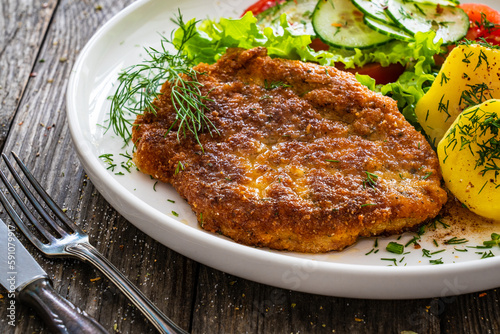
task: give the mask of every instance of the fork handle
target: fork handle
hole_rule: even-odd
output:
[[[82,260],[90,263],[100,270],[108,279],[114,283],[143,314],[157,329],[160,333],[171,334],[188,334],[180,328],[160,311],[141,291],[120,272],[117,268],[89,243],[79,243],[66,246],[66,251],[72,254]]]
[[[101,334],[108,333],[98,322],[58,294],[52,287],[49,281],[45,276],[32,282],[25,287],[19,292],[18,297],[20,301],[34,308],[42,318],[53,333],[62,334]]]

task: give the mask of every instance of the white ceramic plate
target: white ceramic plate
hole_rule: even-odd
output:
[[[423,298],[461,294],[500,286],[500,256],[480,260],[482,250],[468,249],[463,245],[444,246],[441,241],[452,236],[470,215],[466,212],[457,213],[457,228],[439,229],[433,234],[426,235],[420,245],[432,252],[447,250],[425,258],[421,249],[412,249],[409,254],[395,255],[385,250],[386,243],[397,238],[378,238],[378,253],[367,254],[374,246],[375,239],[364,239],[342,252],[314,255],[280,252],[244,246],[222,237],[201,230],[190,208],[169,185],[155,184],[150,178],[136,171],[122,175],[114,174],[123,170],[119,165],[124,159],[119,154],[123,151],[121,139],[103,129],[109,108],[108,96],[113,94],[118,72],[127,66],[140,62],[144,53],[143,46],[159,46],[160,34],[169,35],[174,26],[170,20],[180,7],[185,19],[194,18],[236,17],[255,0],[217,0],[213,1],[191,0],[146,0],[138,1],[122,11],[99,30],[82,51],[71,75],[67,96],[69,125],[75,146],[86,171],[94,184],[107,201],[132,223],[146,233],[175,251],[214,268],[255,281],[283,288],[312,293],[345,297],[383,299]],[[461,235],[469,240],[468,245],[480,244],[492,232],[500,232],[500,224],[479,224],[472,227],[467,224],[465,234]],[[113,173],[99,156],[110,153],[118,165]],[[500,9],[497,0],[485,0],[481,2]],[[432,240],[435,236],[444,233],[437,248]],[[442,259],[443,265],[431,265],[430,260]],[[413,235],[407,234],[398,242],[406,243]],[[455,248],[469,250],[460,253]],[[500,250],[493,250],[496,256]]]

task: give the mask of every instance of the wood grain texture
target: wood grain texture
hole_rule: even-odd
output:
[[[0,146],[3,144],[8,133],[12,119],[18,107],[29,79],[35,74],[32,70],[56,6],[57,0],[40,1],[32,0],[2,0],[0,4],[0,98]]]
[[[486,333],[500,333],[500,310],[499,305],[500,291],[496,289],[487,291],[440,299],[434,306],[435,312],[439,314],[441,321],[442,333],[469,333],[473,334]]]
[[[96,30],[133,0],[50,0],[46,1],[4,0],[0,6],[0,27],[6,34],[0,41],[0,96],[2,102],[0,117],[0,145],[5,141],[3,152],[16,151],[60,205],[67,209],[68,216],[88,232],[92,243],[170,317],[182,327],[194,333],[405,333],[494,333],[500,331],[499,291],[495,290],[453,297],[416,300],[388,301],[339,298],[306,294],[259,284],[212,269],[181,256],[147,236],[121,217],[100,195],[87,177],[73,148],[65,115],[65,93],[70,71],[79,52]],[[23,242],[53,279],[56,290],[94,317],[112,333],[155,333],[154,329],[107,279],[87,264],[72,260],[45,258],[21,237]],[[47,329],[31,309],[17,305],[15,327],[8,325],[7,306],[10,301],[4,289],[0,289],[0,334],[48,333]]]
[[[199,289],[195,305],[195,315],[193,321],[193,333],[343,333],[400,333],[404,331],[413,331],[419,333],[440,333],[440,318],[429,312],[429,305],[433,305],[431,300],[378,301],[329,297],[296,292],[255,283],[202,266],[200,272]]]

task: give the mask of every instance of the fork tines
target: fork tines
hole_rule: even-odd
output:
[[[42,200],[63,223],[66,228],[72,232],[69,233],[64,229],[54,220],[28,187],[19,174],[14,168],[7,155],[2,153],[2,157],[20,188],[31,204],[47,224],[57,233],[59,238],[70,234],[82,232],[78,226],[69,220],[62,210],[52,199],[43,188],[16,154],[13,151],[12,154],[23,174],[31,185],[36,191]],[[7,178],[5,174],[0,169],[0,177],[6,186],[8,191],[15,201],[25,216],[31,223],[44,237],[49,243],[53,242],[57,237],[48,231],[33,214],[14,188],[12,184]],[[36,245],[39,248],[44,248],[44,244],[35,237],[32,232],[26,225],[17,213],[3,192],[0,191],[0,201],[5,208],[8,214],[25,235],[29,237]]]

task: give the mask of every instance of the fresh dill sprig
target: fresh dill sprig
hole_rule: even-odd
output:
[[[475,45],[475,44],[492,49],[500,50],[500,46],[489,43],[484,37],[481,37],[477,39],[479,40],[474,40],[464,39],[460,41],[457,42],[457,45]]]
[[[177,126],[177,137],[185,136],[189,133],[193,135],[196,141],[200,143],[198,135],[203,128],[207,128],[210,133],[214,132],[218,133],[217,129],[204,113],[207,109],[206,102],[211,101],[208,96],[203,94],[201,89],[203,84],[199,82],[198,76],[203,75],[192,68],[193,64],[183,52],[183,48],[187,41],[197,35],[196,25],[198,21],[192,20],[185,23],[179,10],[178,16],[170,20],[183,31],[183,36],[174,54],[167,49],[173,44],[171,39],[161,36],[161,49],[145,48],[147,56],[142,63],[130,66],[120,73],[118,79],[119,83],[114,94],[111,98],[111,104],[108,128],[110,128],[127,143],[131,137],[131,130],[135,117],[146,112],[156,113],[156,106],[153,102],[160,96],[160,89],[165,81],[169,81],[171,89],[170,98],[176,113],[176,119],[169,129],[167,133]]]
[[[481,19],[480,21],[476,21],[475,23],[477,27],[482,27],[486,29],[488,33],[488,34],[492,34],[492,32],[498,31],[500,28],[500,24],[494,23],[488,20],[486,14],[482,12],[481,13]]]

